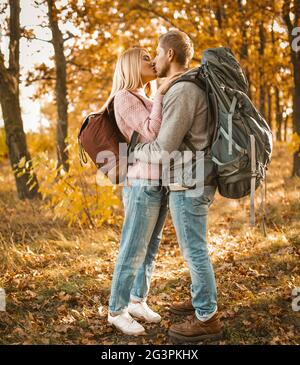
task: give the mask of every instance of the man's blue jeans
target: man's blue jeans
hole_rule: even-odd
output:
[[[204,193],[201,195],[190,197],[188,191],[171,191],[169,197],[169,204],[173,222],[176,232],[182,254],[188,265],[190,272],[192,284],[191,287],[192,303],[196,311],[196,316],[200,319],[211,314],[217,310],[217,294],[214,274],[207,248],[207,242],[206,238],[207,232],[207,220],[208,210],[214,198],[215,188],[208,186],[204,188]]]
[[[151,278],[155,262],[154,261],[159,245],[162,236],[162,232],[167,213],[167,189],[161,186],[149,186],[149,181],[140,179],[131,181],[131,186],[123,186],[123,201],[125,214],[121,237],[119,252],[116,262],[113,276],[109,307],[110,312],[116,314],[121,313],[128,305],[130,297],[138,301],[146,300],[149,290]]]

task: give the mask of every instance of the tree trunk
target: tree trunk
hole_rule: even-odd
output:
[[[269,88],[268,95],[268,119],[267,121],[272,131],[272,99],[271,88]]]
[[[68,132],[68,112],[67,89],[67,80],[66,61],[64,53],[64,43],[63,36],[58,26],[57,11],[54,0],[47,0],[49,21],[52,34],[52,43],[54,48],[56,73],[56,86],[55,90],[57,109],[57,150],[58,166],[62,166],[65,171],[69,170],[68,154],[66,140]]]
[[[279,90],[277,86],[275,89],[276,107],[276,140],[278,141],[282,141],[281,135],[282,123],[283,118],[282,117],[282,111],[280,105],[280,99]]]
[[[278,124],[278,118],[281,116],[282,119],[282,114],[279,115],[279,109],[280,105],[279,98],[279,91],[277,86],[276,86],[275,87],[273,82],[272,84],[274,88],[275,98],[275,107],[276,111],[274,125],[273,128],[276,135],[276,140],[277,138]],[[274,49],[276,49],[276,43],[274,31],[274,27],[275,19],[273,19],[272,24],[271,33],[271,37],[273,48]],[[272,116],[273,118],[272,113],[269,109],[270,125],[273,125]],[[270,90],[269,97],[271,97],[271,100],[269,100],[270,107],[272,108],[272,97],[271,92]],[[280,139],[281,135],[280,131],[281,127],[279,127],[279,137]],[[276,80],[275,83],[276,84]]]
[[[260,77],[260,100],[259,102],[261,115],[262,114],[265,118],[266,114],[265,107],[266,100],[264,80],[264,71],[262,66],[263,64],[263,59],[265,48],[266,39],[265,38],[264,24],[261,22],[259,25],[259,31],[260,45],[259,49],[260,59],[259,73]]]
[[[284,120],[284,141],[287,142],[287,132],[288,124],[289,116],[287,115]]]
[[[299,25],[300,17],[300,0],[294,0],[293,3],[293,15],[294,13],[293,24],[290,14],[292,10],[291,1],[285,0],[283,7],[283,18],[287,26],[288,31],[289,35],[289,40],[291,51],[291,59],[293,67],[294,81],[293,104],[293,132],[300,135],[300,51],[297,52],[295,46],[299,45],[296,38],[298,34],[292,34],[294,28],[295,28]],[[293,159],[293,167],[292,176],[300,176],[300,145],[298,149],[294,154]],[[293,44],[295,40],[296,45]]]
[[[245,18],[244,6],[242,2],[242,0],[237,0],[238,4],[238,8],[240,13],[241,24],[242,38],[243,42],[240,48],[240,56],[242,63],[242,64],[247,62],[248,60],[248,44],[247,31],[247,27],[244,20]],[[250,73],[248,67],[249,66],[244,66],[245,72],[246,77],[248,81],[248,93],[247,93],[250,99],[251,99],[252,95],[251,94],[251,84]]]
[[[298,52],[298,56],[293,58],[295,58],[295,59],[293,63],[294,67],[294,77],[295,87],[293,100],[293,131],[299,135],[300,135],[300,52]],[[300,178],[300,145],[298,149],[299,150],[294,153],[294,162],[292,175],[295,176],[299,176]]]
[[[9,30],[10,34],[9,51],[9,68],[5,68],[4,57],[0,52],[0,100],[4,122],[9,160],[14,173],[18,195],[19,199],[31,199],[39,195],[38,190],[38,182],[36,176],[32,171],[31,157],[27,148],[26,137],[24,132],[19,99],[19,51],[20,29],[20,7],[19,0],[9,0],[10,9]],[[22,158],[25,158],[24,166],[20,167],[18,164]]]
[[[215,17],[218,23],[219,30],[223,28],[223,22],[226,18],[226,14],[224,6],[225,5],[221,2],[223,1],[218,0],[216,5],[216,9],[214,11]]]

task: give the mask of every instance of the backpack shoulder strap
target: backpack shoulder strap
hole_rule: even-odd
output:
[[[88,124],[89,120],[89,116],[87,116],[84,120],[83,124],[82,125],[78,134],[78,135],[77,139],[78,137],[78,141],[80,137],[82,132],[86,127]]]
[[[212,136],[208,147],[204,150],[209,150],[213,141],[215,137],[216,127],[216,122],[213,126],[212,114],[215,109],[215,105],[210,105],[214,103],[213,99],[211,102],[209,94],[210,88],[208,84],[207,79],[202,76],[202,69],[200,65],[196,74],[190,75],[185,75],[181,77],[172,84],[172,86],[179,82],[191,82],[198,86],[198,87],[206,92],[206,97],[208,108],[208,120],[207,127],[208,125],[207,134]],[[183,141],[191,151],[195,154],[197,150],[193,143],[184,137]],[[210,129],[213,128],[213,130]]]

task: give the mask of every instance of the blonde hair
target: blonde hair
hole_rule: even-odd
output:
[[[114,73],[113,80],[112,89],[109,97],[105,103],[100,110],[101,113],[106,109],[112,99],[118,91],[123,90],[128,90],[132,91],[137,89],[143,86],[141,75],[141,64],[142,56],[143,52],[149,52],[145,49],[140,47],[135,47],[127,50],[120,56],[117,62]],[[149,93],[150,83],[145,86]]]

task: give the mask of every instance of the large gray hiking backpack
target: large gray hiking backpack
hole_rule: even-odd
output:
[[[209,161],[213,161],[215,177],[220,195],[233,199],[241,198],[250,194],[250,224],[255,225],[254,202],[254,192],[266,178],[266,170],[271,159],[272,149],[272,132],[267,122],[255,107],[247,95],[248,87],[248,82],[240,65],[229,48],[220,47],[205,50],[202,55],[202,65],[198,68],[191,71],[182,76],[177,82],[188,81],[195,83],[206,92],[208,104],[208,127],[212,129],[210,134],[212,138],[210,145],[206,152]],[[184,140],[187,146],[194,150],[194,146],[189,142]]]

